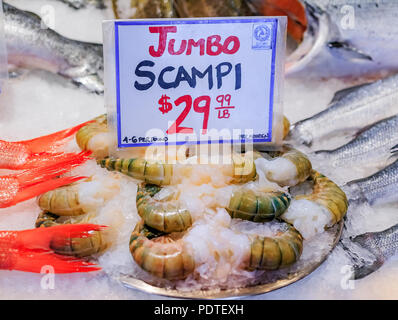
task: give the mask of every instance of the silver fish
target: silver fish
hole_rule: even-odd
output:
[[[301,33],[304,32],[303,40],[287,59],[286,72],[287,76],[324,77],[353,77],[365,75],[378,75],[387,70],[391,72],[398,71],[398,61],[396,57],[398,46],[398,1],[393,0],[292,0],[288,2],[275,0],[247,0],[255,5],[261,13],[267,13],[264,8],[268,7],[280,14],[288,15],[290,27],[294,25],[298,28],[302,27]],[[305,10],[303,18],[298,13]]]
[[[396,161],[384,169],[374,174],[369,177],[352,181],[346,184],[343,188],[347,195],[350,201],[359,201],[357,202],[367,201],[370,205],[381,203],[389,203],[398,202],[398,159]]]
[[[398,2],[394,0],[304,0],[309,25],[302,44],[297,49],[289,58],[286,69],[288,75],[306,75],[311,74],[324,77],[336,76],[341,77],[350,77],[368,74],[377,74],[384,70],[393,71],[398,71],[398,61],[396,57],[398,46]]]
[[[88,6],[94,6],[100,9],[102,9],[106,8],[105,3],[104,5],[104,0],[57,0],[67,4],[71,7],[75,9],[79,9],[84,8]]]
[[[103,77],[103,66],[102,45],[72,40],[64,37],[52,30],[45,27],[40,18],[36,14],[18,9],[8,4],[3,2],[5,22],[4,24],[6,43],[8,54],[8,63],[17,67],[32,69],[40,69],[59,74],[70,79],[75,83],[97,93],[102,93],[104,90]]]
[[[350,238],[350,240],[345,239],[341,242],[344,250],[347,252],[353,263],[353,273],[354,279],[360,279],[365,277],[377,270],[384,264],[386,260],[398,254],[398,224],[390,228],[380,232],[372,232],[366,233]]]
[[[293,141],[310,146],[315,150],[319,145],[327,141],[328,145],[328,149],[336,148],[348,142],[362,129],[377,122],[398,114],[398,74],[390,77],[368,84],[355,87],[338,92],[329,107],[325,110],[311,117],[296,123],[292,126],[289,136]]]
[[[353,170],[366,168],[368,172],[374,173],[392,163],[397,155],[394,151],[396,151],[398,143],[398,115],[379,122],[367,129],[362,131],[356,138],[347,144],[334,150],[320,151],[315,153],[335,168],[349,168]]]

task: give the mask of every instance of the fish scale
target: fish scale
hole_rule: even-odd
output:
[[[315,149],[324,141],[328,142],[330,148],[338,147],[342,145],[342,140],[351,140],[354,135],[364,128],[380,121],[398,114],[398,74],[378,81],[353,89],[335,101],[325,110],[311,117],[298,122],[292,126],[289,137],[296,142],[311,146]]]
[[[361,169],[365,167],[368,169],[376,171],[384,167],[392,162],[394,158],[391,151],[398,143],[398,115],[373,125],[367,130],[364,131],[356,138],[347,144],[334,150],[317,152],[317,154],[322,156],[335,167],[347,167],[355,169]]]
[[[361,200],[363,199],[367,201],[371,204],[374,204],[380,202],[394,202],[398,201],[398,159],[395,162],[384,169],[371,176],[367,178],[356,180],[348,183],[346,188],[347,192],[353,196],[349,197],[354,200]]]

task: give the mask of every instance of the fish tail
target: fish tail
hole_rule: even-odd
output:
[[[398,156],[398,145],[396,145],[391,148],[392,157],[397,156]]]
[[[56,149],[65,143],[67,139],[77,132],[80,128],[84,126],[93,120],[91,120],[84,123],[78,125],[71,128],[67,129],[48,135],[29,140],[18,142],[27,146],[32,154],[36,154],[46,152],[50,152]]]
[[[12,254],[16,256],[10,270],[16,270],[35,273],[42,273],[48,270],[53,270],[53,272],[57,274],[90,272],[102,270],[96,264],[72,257],[59,255],[49,251],[43,251],[41,252],[29,250],[19,250]]]
[[[17,231],[18,233],[15,242],[15,247],[27,249],[36,249],[49,250],[52,242],[55,241],[58,243],[65,244],[69,243],[74,238],[86,238],[91,236],[93,231],[101,231],[105,229],[105,226],[92,224],[66,224],[45,228],[40,228],[28,230]]]
[[[49,191],[78,181],[87,177],[83,177],[77,176],[79,177],[63,177],[42,182],[20,189],[13,199],[6,206],[11,206],[38,196]]]
[[[71,153],[62,158],[62,161],[57,162],[48,166],[39,167],[29,170],[24,171],[20,173],[15,176],[22,188],[49,180],[66,173],[85,162],[90,158],[91,152],[85,152],[87,151],[79,153]]]

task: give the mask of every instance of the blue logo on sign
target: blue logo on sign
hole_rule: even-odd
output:
[[[272,49],[272,38],[272,27],[266,24],[258,24],[253,26],[253,37],[252,35],[253,41],[252,48],[255,50],[267,50]]]
[[[261,26],[257,26],[254,31],[254,36],[256,40],[263,42],[269,40],[271,32],[268,26],[264,25],[259,25]]]

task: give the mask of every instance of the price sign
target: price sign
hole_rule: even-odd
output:
[[[277,97],[282,72],[276,67],[283,64],[283,54],[278,55],[285,47],[277,41],[284,41],[286,18],[271,18],[259,17],[255,18],[181,19],[167,20],[136,20],[107,22],[106,26],[111,26],[114,33],[109,42],[105,36],[105,64],[108,82],[107,94],[115,104],[115,126],[117,133],[118,148],[187,143],[199,143],[246,142],[263,143],[275,141],[275,114],[282,115],[281,106]]]

